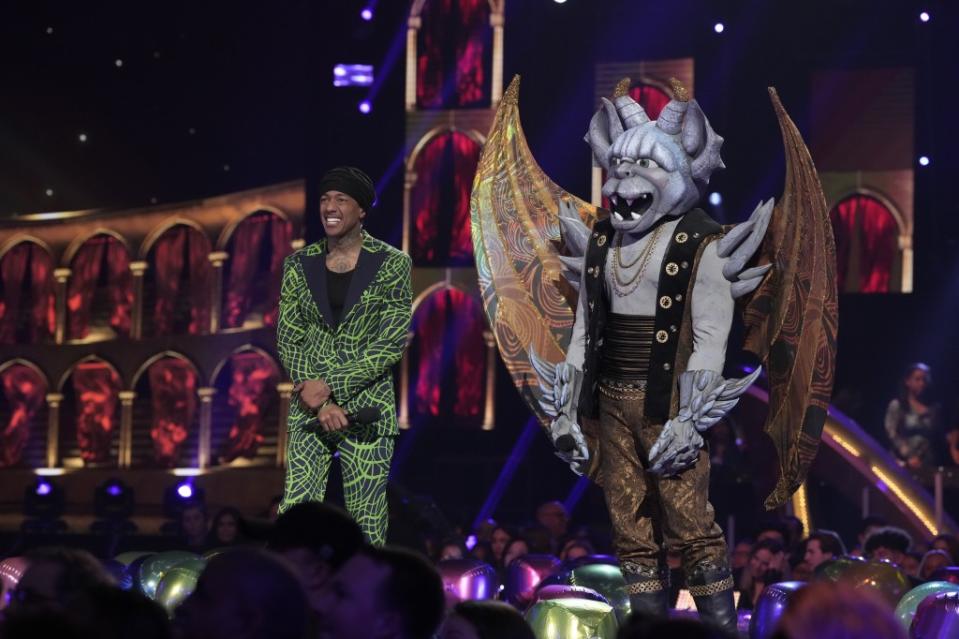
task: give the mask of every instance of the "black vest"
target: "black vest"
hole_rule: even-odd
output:
[[[653,423],[664,423],[669,417],[675,374],[674,368],[682,321],[689,294],[691,275],[698,250],[707,237],[721,232],[721,226],[700,209],[693,209],[684,215],[676,227],[664,257],[658,283],[654,336],[650,357],[644,413]],[[598,386],[602,371],[600,370],[602,341],[609,307],[605,284],[605,268],[609,248],[615,231],[606,217],[594,224],[586,253],[584,286],[579,295],[587,296],[586,319],[585,355],[583,367],[584,379],[578,406],[578,414],[588,417],[598,418]]]

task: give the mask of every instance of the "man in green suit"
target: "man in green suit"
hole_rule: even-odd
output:
[[[277,335],[279,356],[296,387],[288,421],[287,470],[281,512],[302,501],[323,501],[333,455],[338,452],[342,468],[346,506],[372,545],[385,543],[387,519],[386,487],[397,428],[391,367],[400,361],[406,345],[411,319],[411,257],[363,231],[362,222],[376,198],[373,183],[365,173],[352,167],[339,167],[328,172],[320,182],[320,211],[326,238],[296,251],[285,260]],[[370,408],[379,410],[379,418],[369,423],[351,423],[350,415]]]

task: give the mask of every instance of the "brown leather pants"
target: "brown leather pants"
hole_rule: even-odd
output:
[[[614,545],[628,583],[636,585],[630,591],[649,592],[665,586],[665,551],[666,547],[681,553],[686,575],[710,567],[726,567],[727,549],[721,528],[715,523],[713,506],[708,502],[710,461],[707,450],[702,450],[694,466],[673,478],[663,478],[647,473],[648,453],[660,434],[663,425],[649,423],[644,416],[644,392],[640,390],[625,391],[601,385],[599,394],[600,422],[599,440],[600,458],[599,471],[612,524]]]

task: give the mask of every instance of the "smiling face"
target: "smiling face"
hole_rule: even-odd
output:
[[[366,213],[354,198],[339,191],[331,190],[321,194],[320,204],[321,221],[327,237],[341,237],[350,233],[365,218]]]
[[[701,196],[692,178],[689,163],[684,152],[673,138],[650,122],[627,130],[615,140],[610,149],[610,170],[602,191],[611,203],[611,223],[616,230],[632,234],[643,233],[665,216],[680,216],[690,209]]]

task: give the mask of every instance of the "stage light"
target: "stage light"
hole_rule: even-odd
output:
[[[554,2],[558,4],[562,4],[566,2],[566,0],[554,0]]]
[[[712,192],[709,196],[708,200],[710,204],[714,206],[718,206],[722,204],[722,197],[720,193],[716,192]]]
[[[333,83],[335,87],[358,86],[371,86],[374,79],[374,69],[372,65],[358,64],[349,64],[341,63],[335,65],[333,71]]]
[[[223,167],[222,166],[224,172],[228,172],[232,169],[231,168],[229,164],[224,164]]]
[[[373,18],[373,10],[369,7],[365,7],[361,12],[361,18],[365,21],[371,21]]]
[[[121,59],[116,59],[115,61],[115,65],[117,68],[121,68],[123,65],[123,60]]]
[[[369,114],[371,110],[371,103],[367,100],[363,100],[365,101],[360,102],[358,106],[359,111],[364,114]]]
[[[192,499],[194,492],[192,487],[189,483],[185,482],[177,486],[176,491],[178,496],[183,499]]]
[[[928,12],[924,11],[919,14],[919,19],[923,22],[927,22],[929,21],[931,16]]]
[[[52,485],[47,481],[43,480],[39,480],[36,485],[35,492],[36,496],[45,496],[49,495],[52,491]]]
[[[930,158],[927,156],[920,156],[918,159],[918,163],[922,166],[924,167],[929,165],[930,163]]]
[[[46,34],[51,35],[52,35],[54,31],[53,27],[47,27],[46,30]]]
[[[52,197],[54,194],[54,190],[50,188],[47,188],[45,191],[45,195],[49,197]]]
[[[714,31],[718,34],[723,33],[724,29],[724,24],[720,22],[719,22],[714,25]]]
[[[94,493],[94,512],[99,521],[94,523],[92,530],[96,532],[121,529],[136,529],[133,525],[126,521],[134,513],[134,491],[117,477],[111,477],[98,486]]]
[[[64,496],[61,488],[43,477],[38,477],[36,481],[28,485],[24,490],[23,507],[23,512],[26,518],[21,527],[21,531],[29,533],[54,533],[61,532],[66,529],[66,525],[60,518],[64,511]]]
[[[78,138],[79,142],[83,143],[87,142],[88,138],[87,134],[85,133],[79,133]]]

